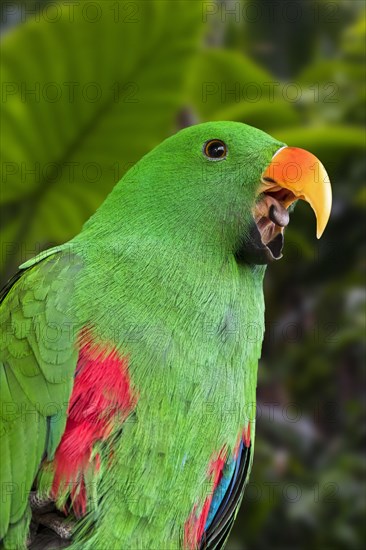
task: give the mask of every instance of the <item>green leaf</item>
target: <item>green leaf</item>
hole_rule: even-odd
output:
[[[361,61],[365,61],[365,49],[366,29],[366,25],[365,10],[361,9],[358,17],[354,23],[351,26],[347,27],[343,33],[342,40],[342,50],[349,58],[356,59]]]
[[[127,169],[150,149],[174,131],[178,112],[185,104],[185,83],[190,61],[196,51],[201,29],[200,5],[182,0],[175,1],[173,10],[170,2],[151,1],[125,2],[78,3],[71,8],[67,3],[49,6],[46,12],[13,29],[4,37],[2,56],[3,94],[2,154],[3,165],[1,204],[4,210],[10,204],[19,215],[7,227],[4,257],[8,272],[33,253],[32,249],[67,240],[80,230],[82,224],[94,211]],[[20,248],[30,253],[20,254]]]
[[[197,57],[192,69],[189,87],[192,105],[202,120],[235,120],[259,127],[264,130],[277,125],[295,124],[299,121],[299,117],[294,108],[292,103],[285,101],[282,96],[280,82],[275,82],[270,74],[243,55],[231,50],[212,49],[202,51]]]
[[[300,75],[297,81],[302,90],[302,105],[309,117],[320,122],[340,123],[344,120],[358,124],[363,123],[365,116],[364,99],[365,101],[364,69],[361,63],[351,64],[341,59],[322,59],[307,67]]]

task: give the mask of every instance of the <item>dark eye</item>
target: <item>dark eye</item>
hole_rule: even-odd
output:
[[[213,139],[206,142],[203,149],[205,156],[212,160],[221,160],[225,158],[227,154],[227,149],[226,144],[222,141],[217,139]]]

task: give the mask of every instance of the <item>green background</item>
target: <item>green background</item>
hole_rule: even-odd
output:
[[[286,234],[284,259],[268,268],[265,287],[267,327],[259,373],[256,453],[251,480],[227,548],[231,550],[279,548],[360,549],[364,540],[365,491],[364,424],[364,270],[365,160],[364,108],[365,22],[363,1],[238,1],[216,2],[150,0],[117,2],[10,2],[1,4],[2,42],[1,231],[2,282],[15,271],[18,265],[39,251],[72,238],[128,168],[163,139],[184,126],[202,121],[231,119],[254,125],[291,145],[307,148],[321,159],[331,178],[334,196],[331,219],[321,241],[315,239],[315,220],[307,204],[298,205]]]

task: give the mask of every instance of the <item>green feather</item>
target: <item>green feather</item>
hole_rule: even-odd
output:
[[[61,318],[58,303],[58,295],[64,292],[68,295],[72,292],[74,278],[65,276],[67,272],[74,273],[77,260],[70,267],[70,256],[58,255],[57,259],[45,260],[25,272],[9,291],[1,304],[2,318],[1,377],[2,425],[1,450],[4,460],[1,466],[1,483],[2,497],[0,534],[4,537],[5,548],[18,547],[14,541],[23,540],[26,535],[30,518],[28,507],[28,497],[41,463],[42,455],[48,450],[51,459],[62,436],[66,420],[66,410],[72,387],[73,377],[77,359],[77,352],[74,341],[70,338],[68,329],[64,328],[73,319],[66,308]],[[51,430],[47,441],[47,416],[53,417],[50,423]],[[51,336],[55,326],[61,326],[56,339]],[[41,284],[43,291],[35,292]]]

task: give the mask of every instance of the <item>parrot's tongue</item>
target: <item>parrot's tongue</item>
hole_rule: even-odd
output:
[[[271,193],[265,193],[256,204],[253,210],[253,216],[261,238],[262,244],[268,247],[275,260],[281,256],[283,241],[283,228],[287,226],[289,222],[289,214],[285,205],[288,201],[289,197],[289,192],[283,189],[279,191]]]

